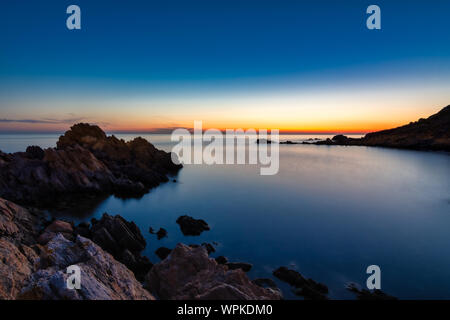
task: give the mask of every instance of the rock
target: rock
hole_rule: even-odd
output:
[[[45,150],[35,146],[28,147],[26,152],[7,154],[0,152],[0,197],[23,204],[46,208],[57,207],[68,199],[85,194],[90,196],[97,195],[113,194],[124,197],[135,196],[141,196],[162,182],[168,181],[167,175],[180,169],[183,166],[173,164],[170,153],[159,150],[141,137],[127,143],[114,137],[108,137],[99,127],[86,124],[80,124],[74,126],[60,138],[57,144],[57,149],[50,148]]]
[[[301,274],[294,270],[291,270],[285,267],[280,267],[273,272],[274,276],[285,282],[286,282],[298,290],[294,291],[297,295],[302,296],[306,299],[316,300],[320,300],[327,299],[326,294],[328,294],[328,289],[324,284],[318,283],[311,279],[304,278]]]
[[[249,272],[251,270],[252,266],[252,264],[240,262],[231,263],[233,262],[229,262],[225,264],[230,270],[241,269],[245,272]]]
[[[80,123],[75,125],[60,138],[57,144],[57,149],[63,149],[77,145],[89,150],[109,168],[113,172],[116,177],[128,179],[135,183],[140,183],[147,188],[153,187],[158,185],[162,182],[168,181],[167,174],[176,172],[183,166],[174,164],[171,159],[171,154],[157,149],[152,144],[140,137],[136,138],[130,142],[126,142],[113,136],[108,137],[98,126]]]
[[[161,299],[182,300],[223,300],[277,300],[281,298],[280,293],[275,290],[262,288],[252,283],[247,276],[242,270],[229,270],[225,266],[217,264],[214,259],[209,258],[205,248],[201,247],[193,248],[179,243],[171,253],[169,259],[166,259],[155,265],[146,277],[146,284],[150,291],[158,295]]]
[[[176,222],[179,224],[182,232],[185,236],[188,235],[196,236],[201,234],[203,231],[207,231],[211,229],[210,228],[209,226],[205,221],[200,219],[198,220],[186,215],[179,217]]]
[[[167,232],[164,228],[160,228],[156,234],[158,239],[159,240],[165,237],[167,237]]]
[[[228,261],[229,260],[225,257],[223,256],[219,256],[215,258],[215,259],[218,264],[222,264],[225,265]]]
[[[74,233],[77,234],[78,234],[86,238],[91,238],[90,228],[90,224],[86,222],[81,222],[76,228],[75,226]]]
[[[171,253],[172,249],[171,249],[164,247],[159,247],[155,252],[156,255],[162,260],[163,260]]]
[[[30,159],[34,159],[41,160],[44,158],[45,154],[44,150],[38,146],[30,146],[26,148],[26,153]]]
[[[360,289],[356,284],[352,283],[351,283],[347,286],[347,290],[348,290],[356,294],[358,300],[397,300],[397,298],[389,295],[378,289],[375,289],[371,291],[366,289]]]
[[[43,234],[54,235],[44,246],[35,243],[46,221],[41,218],[42,213],[38,211],[25,209],[11,202],[0,198],[0,299],[93,299],[97,300],[110,299],[155,299],[152,295],[144,289],[136,279],[131,271],[91,241],[80,236],[75,237],[72,233],[73,242],[62,235],[68,234],[72,228],[71,224],[56,220],[46,227]],[[78,265],[81,269],[81,290],[67,290],[66,281],[68,276],[66,268],[70,265]],[[143,272],[147,272],[151,268],[146,268]]]
[[[135,278],[131,271],[91,241],[78,235],[74,243],[59,234],[46,245],[41,257],[41,266],[31,274],[26,284],[18,296],[19,299],[54,300],[68,299],[73,300],[154,300],[153,296],[145,290]],[[78,291],[68,289],[66,283],[68,275],[65,269],[70,265],[77,265],[81,271],[81,287]]]
[[[266,278],[257,278],[259,279],[254,279],[252,282],[255,284],[264,288],[269,288],[278,289],[276,284],[272,279]]]
[[[214,246],[209,243],[202,243],[202,246],[206,249],[208,254],[214,253],[216,251],[214,247]]]
[[[59,220],[54,220],[46,229],[46,231],[50,232],[59,233],[73,233],[73,228],[71,224],[67,222]]]
[[[73,240],[74,239],[73,228],[71,224],[67,222],[59,220],[55,220],[48,226],[46,228],[42,234],[38,237],[37,242],[42,245],[45,245],[59,233],[60,233],[69,240]]]
[[[153,228],[151,226],[149,229],[149,233],[151,234],[155,234],[155,232]]]
[[[145,248],[146,242],[139,229],[134,222],[128,222],[119,215],[111,216],[105,213],[100,220],[91,219],[91,229],[89,230],[90,238],[103,249],[113,255],[119,261],[123,263],[134,272],[138,280],[143,280],[145,276],[152,266],[151,262],[146,258],[141,255],[141,251]],[[130,254],[133,255],[134,259],[130,259]]]
[[[33,269],[33,265],[23,253],[19,249],[16,245],[4,239],[0,239],[0,300],[9,299],[7,300],[15,299],[21,290],[24,283],[32,273]]]

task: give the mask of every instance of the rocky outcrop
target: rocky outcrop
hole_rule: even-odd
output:
[[[304,278],[301,274],[294,270],[291,270],[285,267],[280,267],[273,272],[273,275],[285,282],[286,282],[296,289],[295,292],[296,295],[302,296],[306,299],[317,300],[322,300],[327,299],[328,289],[324,284],[318,283],[311,279]]]
[[[109,168],[116,178],[120,179],[129,180],[133,183],[141,184],[146,188],[154,187],[158,185],[162,182],[168,181],[167,174],[171,172],[175,172],[181,168],[181,165],[174,164],[171,159],[171,154],[157,149],[152,144],[140,137],[138,137],[131,141],[127,142],[114,136],[107,136],[98,126],[81,123],[73,126],[61,137],[57,143],[57,150],[64,150],[69,147],[80,146],[90,151]]]
[[[137,299],[154,299],[135,278],[132,272],[90,240],[74,234],[72,224],[56,220],[43,229],[47,222],[42,218],[43,214],[36,210],[28,210],[9,201],[0,198],[0,299]],[[73,290],[67,289],[66,282],[68,275],[65,268],[74,264],[80,267],[82,285],[80,290]],[[46,234],[44,246],[36,242],[42,234]]]
[[[206,250],[203,246],[193,248],[179,243],[172,251],[167,259],[155,265],[147,276],[147,285],[150,291],[156,294],[159,298],[176,300],[183,299],[193,299],[206,300],[210,299],[241,300],[253,300],[280,299],[281,295],[278,291],[270,288],[263,288],[251,282],[243,270],[229,270],[225,265],[220,265],[213,259],[209,258]]]
[[[131,271],[122,264],[116,261],[112,256],[88,239],[78,236],[74,242],[67,240],[62,234],[58,234],[44,247],[40,256],[39,266],[28,278],[18,296],[19,299],[55,300],[122,300],[126,299],[139,300],[154,300],[153,296],[143,288],[141,284],[135,279]],[[69,276],[67,272],[67,266],[75,265],[80,268],[81,276],[81,284],[80,289],[75,290],[67,288],[67,280]]]
[[[201,219],[195,219],[189,216],[185,215],[179,217],[176,221],[177,224],[179,224],[182,232],[185,236],[189,235],[193,236],[197,236],[199,235],[204,231],[209,231],[210,229],[209,225],[203,220]]]
[[[12,154],[7,154],[0,152],[0,197],[22,204],[28,204],[41,207],[50,207],[56,205],[56,199],[63,199],[85,194],[92,195],[115,194],[121,196],[141,196],[151,188],[163,182],[168,180],[167,175],[180,169],[182,165],[175,165],[171,160],[171,154],[159,150],[144,139],[138,137],[128,143],[113,136],[109,137],[97,126],[85,124],[79,124],[74,126],[59,139],[56,149],[51,148],[44,150],[36,146],[28,147],[26,151]]]
[[[397,128],[370,133],[366,134],[363,138],[358,139],[354,138],[349,138],[343,135],[337,135],[330,139],[323,141],[316,142],[313,144],[322,145],[340,145],[349,146],[353,145],[360,146],[376,146],[398,148],[424,150],[437,150],[450,151],[450,105],[426,119],[420,119],[417,121]]]

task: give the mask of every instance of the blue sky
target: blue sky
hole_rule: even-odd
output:
[[[101,123],[115,129],[166,127],[188,124],[192,119],[188,115],[202,116],[213,125],[226,126],[214,119],[227,119],[230,126],[252,124],[276,126],[277,122],[262,119],[258,122],[250,117],[260,109],[268,115],[284,112],[298,117],[298,130],[309,125],[299,115],[304,113],[318,122],[330,113],[329,126],[335,118],[335,130],[348,127],[323,100],[314,98],[328,96],[338,110],[352,104],[361,108],[361,115],[380,116],[380,121],[372,126],[388,125],[384,109],[388,103],[395,123],[432,112],[450,101],[450,27],[447,22],[450,11],[450,1],[252,1],[135,1],[59,1],[9,1],[0,3],[0,118],[6,120],[60,120],[62,129],[72,118]],[[82,30],[69,31],[66,27],[66,7],[71,4],[79,4],[82,14]],[[371,4],[380,5],[382,15],[382,30],[367,30],[365,9]],[[235,114],[224,115],[224,110],[236,111],[235,107],[241,111],[245,118],[241,124]],[[296,123],[275,117],[282,128],[292,127]],[[371,97],[381,97],[379,111],[374,102],[363,105]],[[0,128],[12,128],[14,123],[3,121]],[[122,121],[126,108],[130,121]],[[27,123],[28,127],[38,129],[38,124]]]

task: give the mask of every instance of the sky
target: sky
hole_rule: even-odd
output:
[[[450,103],[450,0],[419,1],[383,0],[313,1],[173,0],[157,1],[49,0],[31,1],[16,0],[0,2],[0,132],[39,131],[64,131],[77,122],[95,123],[108,131],[167,132],[176,127],[192,127],[194,120],[202,120],[204,128],[252,128],[279,129],[283,132],[367,132],[394,127],[431,115]],[[66,7],[76,3],[81,9],[81,30],[68,30],[66,26]],[[376,3],[381,9],[381,30],[369,30],[366,26],[366,7]]]

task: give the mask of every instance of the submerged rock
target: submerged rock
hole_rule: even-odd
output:
[[[210,228],[209,226],[204,220],[200,219],[195,219],[189,216],[185,215],[179,217],[176,221],[180,226],[182,232],[185,236],[188,235],[196,236],[201,234],[203,231],[207,231],[211,229]]]
[[[347,290],[356,294],[358,300],[397,300],[397,298],[389,295],[378,289],[371,290],[365,289],[360,289],[356,284],[352,283],[351,283],[347,285]]]
[[[311,279],[304,278],[301,274],[294,270],[289,269],[285,267],[280,267],[273,272],[274,276],[283,281],[286,282],[296,289],[295,292],[296,295],[302,296],[306,299],[316,300],[320,300],[327,299],[326,294],[328,294],[328,288],[324,284],[318,283]]]
[[[165,237],[167,237],[167,232],[164,228],[160,228],[156,234],[158,239],[159,240]]]
[[[281,299],[281,295],[278,291],[268,288],[263,288],[251,282],[245,273],[241,270],[230,270],[226,267],[218,264],[214,259],[209,258],[206,249],[202,247],[193,248],[179,243],[172,251],[169,258],[155,265],[146,277],[147,286],[151,292],[154,292],[159,298],[177,300],[184,299],[207,300],[211,299],[238,300],[276,300]]]

